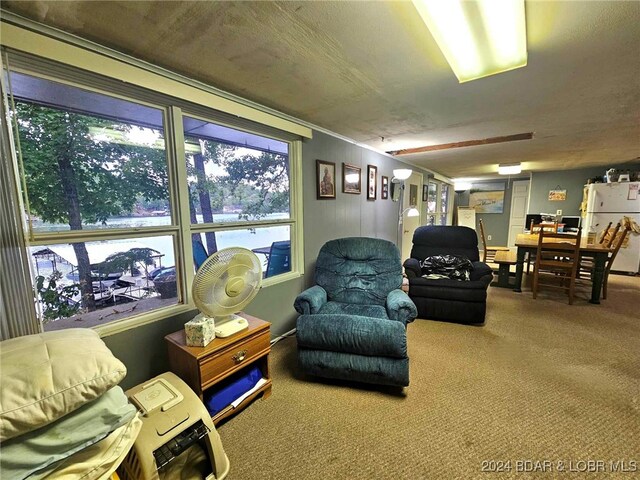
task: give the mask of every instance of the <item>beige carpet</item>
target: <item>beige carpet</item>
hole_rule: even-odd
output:
[[[474,327],[419,319],[408,326],[411,385],[402,392],[344,383],[318,381],[300,374],[296,366],[296,346],[294,337],[275,344],[272,353],[273,396],[266,400],[259,400],[218,429],[231,463],[230,479],[376,479],[559,478],[640,478],[640,277],[610,276],[609,298],[600,305],[588,304],[586,290],[572,307],[559,291],[552,290],[533,301],[530,291],[517,294],[508,289],[490,288],[486,326]],[[518,473],[517,460],[548,461],[545,473]],[[482,472],[483,461],[511,461],[511,471],[500,474]],[[611,473],[610,461],[637,461],[636,473]],[[601,473],[566,473],[567,469],[581,470],[587,460],[604,461]]]

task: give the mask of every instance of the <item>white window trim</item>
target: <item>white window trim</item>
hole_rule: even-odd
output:
[[[182,99],[201,106],[231,114],[302,137],[311,138],[311,128],[213,93],[211,88],[204,89],[183,81],[175,74],[170,76],[162,69],[146,64],[141,68],[142,62],[121,54],[115,59],[87,48],[87,42],[76,41],[70,35],[64,42],[8,23],[3,19],[1,23],[2,33],[0,44],[18,51],[38,56],[63,64],[136,85],[161,94]],[[168,226],[121,230],[101,230],[98,236],[102,239],[132,238],[137,234],[141,237],[157,235],[176,235],[175,249],[176,267],[180,270],[181,286],[178,299],[181,303],[91,328],[106,336],[194,310],[190,289],[194,276],[193,268],[187,268],[185,260],[192,258],[191,233],[200,230],[201,226],[191,230],[187,186],[186,163],[177,159],[184,159],[184,136],[182,126],[182,109],[176,106],[162,106],[98,89],[84,83],[75,83],[51,77],[53,80],[164,110],[165,149],[168,162],[171,206],[174,223]],[[244,222],[216,225],[216,230],[281,223],[290,225],[290,236],[292,243],[291,272],[268,278],[263,281],[263,288],[298,278],[304,274],[304,256],[302,211],[302,141],[289,141],[290,183],[290,218],[282,221]],[[57,242],[65,243],[96,240],[96,231],[87,230],[79,232],[37,233],[25,247]],[[43,76],[25,69],[19,70],[27,74]]]

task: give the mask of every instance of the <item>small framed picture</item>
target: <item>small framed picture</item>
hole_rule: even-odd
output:
[[[409,205],[414,207],[417,206],[418,190],[418,185],[412,184],[410,184],[409,189]]]
[[[381,199],[388,199],[389,191],[389,180],[387,176],[381,176]]]
[[[367,165],[367,200],[376,200],[377,196],[377,167],[372,165]]]
[[[342,189],[343,193],[357,194],[361,194],[361,168],[353,165],[343,163],[343,185]]]
[[[317,186],[317,199],[336,199],[335,176],[336,170],[335,163],[321,160],[316,160]]]
[[[428,200],[428,184],[424,184],[423,187],[422,196],[422,200],[423,202],[427,202]]]

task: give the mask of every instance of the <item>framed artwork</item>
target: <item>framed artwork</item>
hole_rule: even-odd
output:
[[[549,191],[548,200],[551,201],[566,201],[566,190],[556,189]]]
[[[388,199],[389,191],[389,180],[387,176],[381,176],[381,199]]]
[[[342,189],[343,193],[360,194],[361,192],[361,168],[350,164],[343,163],[343,184]]]
[[[409,193],[409,206],[413,206],[413,207],[417,206],[418,202],[417,200],[418,196],[418,185],[412,184],[410,184]]]
[[[372,165],[367,165],[367,200],[376,200],[377,196],[377,167]]]
[[[503,213],[504,207],[505,186],[504,182],[491,182],[489,183],[483,183],[473,184],[469,196],[469,206],[474,208],[477,213]]]
[[[426,202],[428,199],[428,184],[423,184],[422,199],[423,202]]]
[[[321,160],[316,160],[317,195],[317,199],[336,199],[335,176],[336,170],[335,163]]]

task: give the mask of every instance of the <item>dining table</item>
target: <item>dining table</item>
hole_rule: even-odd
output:
[[[610,249],[601,244],[596,244],[587,243],[587,239],[583,237],[581,240],[580,253],[580,258],[589,257],[593,259],[593,265],[591,274],[592,286],[591,297],[589,302],[595,304],[599,304],[603,281],[606,262],[610,253]],[[514,284],[514,292],[521,292],[522,279],[524,268],[524,262],[526,254],[536,253],[539,239],[539,234],[518,234],[515,243],[517,249],[516,268]],[[562,238],[547,238],[548,241],[558,242],[562,243]]]

